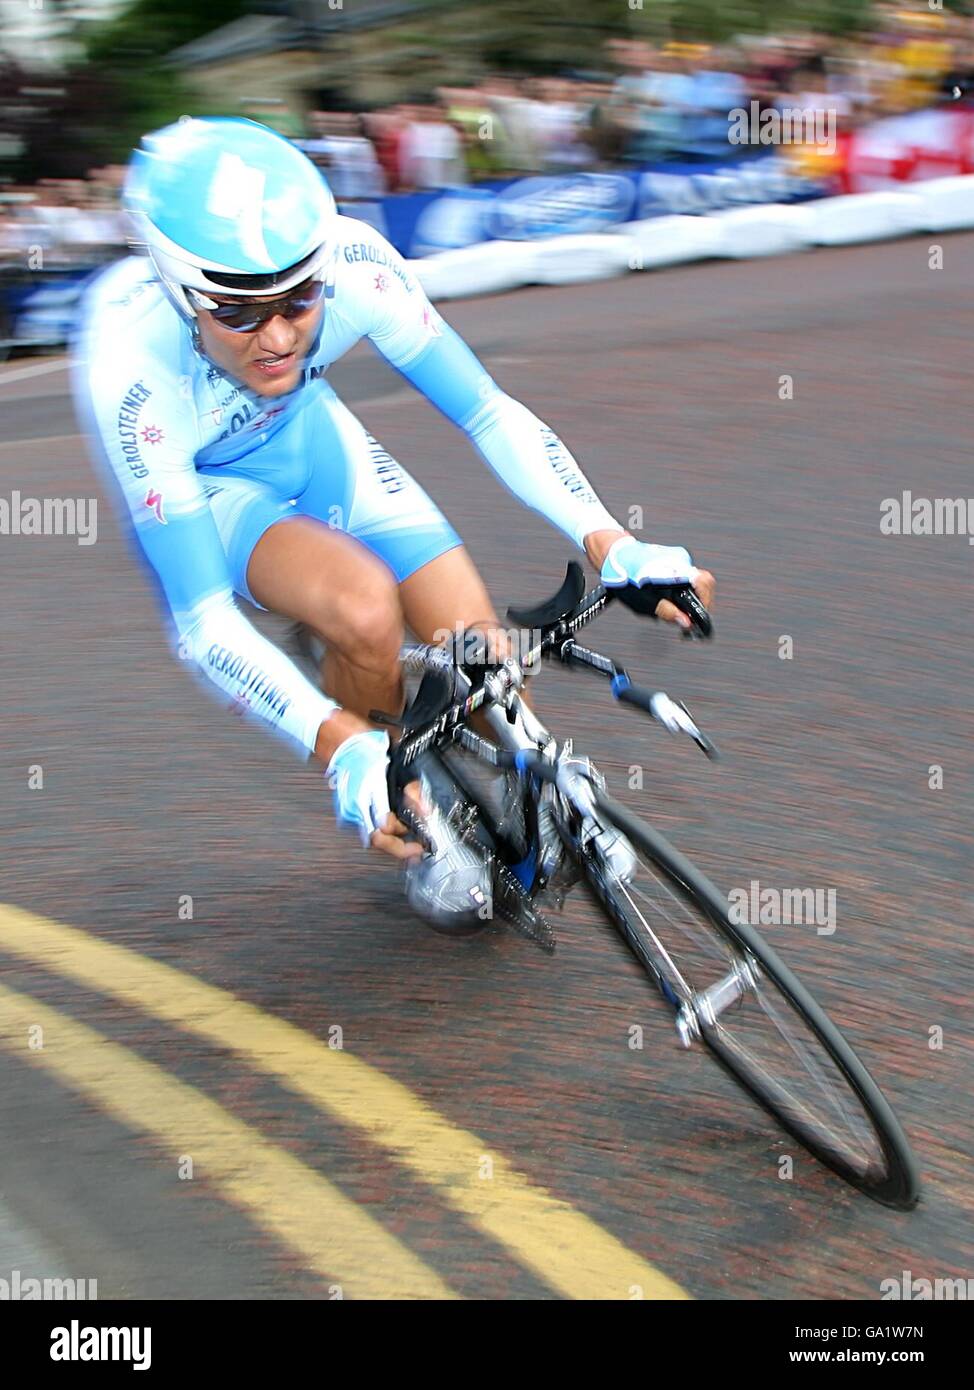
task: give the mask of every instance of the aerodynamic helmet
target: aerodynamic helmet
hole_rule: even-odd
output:
[[[187,290],[237,296],[280,294],[310,278],[321,277],[334,252],[336,208],[332,194],[317,168],[294,144],[267,127],[245,118],[185,118],[146,136],[131,158],[125,186],[125,204],[134,221],[134,240],[145,247],[168,295],[181,314],[192,320],[197,312]]]

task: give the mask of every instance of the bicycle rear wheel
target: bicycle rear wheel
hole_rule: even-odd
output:
[[[591,889],[636,956],[653,977],[673,1009],[684,1046],[701,1041],[727,1071],[815,1157],[874,1200],[905,1211],[917,1203],[919,1192],[917,1168],[908,1142],[887,1101],[850,1045],[809,993],[756,930],[730,918],[726,901],[712,883],[650,826],[603,794],[596,796],[600,813],[628,839],[639,860],[630,882],[612,881],[593,853],[579,853]]]

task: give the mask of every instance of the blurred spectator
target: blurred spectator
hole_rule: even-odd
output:
[[[730,51],[702,48],[695,55],[689,96],[691,110],[686,114],[682,142],[684,151],[705,157],[718,158],[726,151],[728,131],[728,112],[746,107],[749,94],[744,78],[735,68]]]
[[[402,187],[406,189],[436,189],[465,184],[467,180],[461,137],[438,106],[414,105],[411,110],[409,123],[402,137],[400,153],[400,174]]]
[[[409,108],[404,103],[387,110],[369,113],[363,117],[364,128],[373,145],[377,161],[385,180],[387,191],[396,192],[401,186],[401,169],[402,141],[409,123]]]
[[[536,99],[533,120],[538,153],[542,167],[553,172],[571,171],[590,163],[591,151],[583,138],[582,129],[585,107],[577,100],[578,92],[574,82],[558,79],[539,79],[535,88]]]
[[[314,111],[308,119],[313,133],[312,138],[297,142],[323,172],[336,199],[342,203],[375,198],[386,191],[386,179],[371,141],[365,136],[361,117],[352,113],[334,113]]]
[[[612,97],[612,87],[611,83],[589,82],[583,88],[584,109],[582,135],[591,153],[591,159],[600,166],[611,165],[620,161],[623,150],[623,132],[613,118]]]
[[[941,81],[940,93],[949,100],[971,100],[974,96],[974,41],[970,42],[958,42],[955,46],[950,70],[945,73]]]
[[[494,135],[501,143],[499,162],[505,170],[514,172],[535,170],[540,167],[538,122],[536,115],[536,104],[520,84],[509,76],[493,75],[483,81],[480,89],[486,105],[494,120]]]
[[[436,94],[448,121],[459,134],[463,149],[463,158],[467,173],[473,179],[482,178],[502,172],[504,167],[503,156],[504,140],[496,119],[482,93],[476,88],[444,88],[438,89]]]

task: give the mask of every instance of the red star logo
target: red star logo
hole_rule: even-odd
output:
[[[380,273],[375,276],[374,286],[377,291],[384,292],[388,289],[388,279],[384,274]]]
[[[150,444],[156,444],[162,441],[163,437],[163,431],[158,427],[151,425],[142,429],[141,433],[144,441]]]

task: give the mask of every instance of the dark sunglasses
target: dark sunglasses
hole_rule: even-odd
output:
[[[224,327],[233,332],[242,333],[254,332],[270,319],[280,315],[290,320],[300,316],[320,302],[325,286],[321,280],[313,280],[297,287],[288,294],[270,301],[238,304],[221,304],[212,309],[201,303],[201,296],[195,291],[190,291],[201,307],[207,307],[207,312]]]

